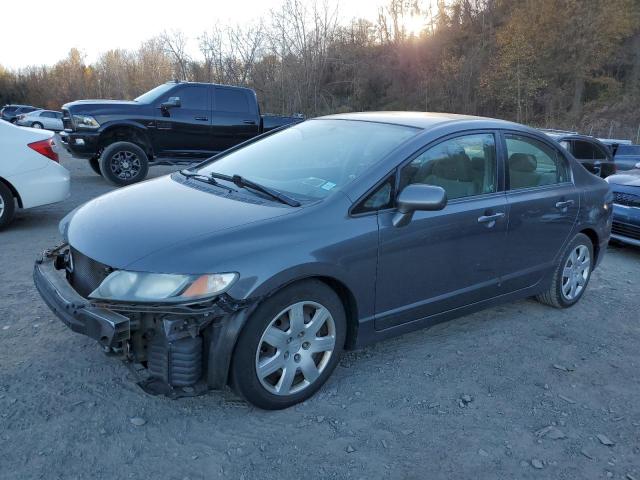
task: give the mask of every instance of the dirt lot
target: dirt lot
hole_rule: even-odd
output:
[[[580,479],[603,478],[640,479],[640,286],[640,249],[612,246],[579,305],[561,312],[528,300],[502,306],[347,354],[326,386],[311,401],[286,411],[266,412],[249,407],[229,392],[213,392],[206,396],[176,400],[148,396],[132,383],[129,371],[116,360],[104,356],[93,340],[71,333],[49,311],[38,296],[30,275],[35,254],[58,241],[57,223],[68,210],[111,189],[81,161],[63,157],[63,164],[73,172],[72,197],[65,203],[20,213],[13,227],[0,236],[0,479],[83,479],[160,478],[165,479],[374,478],[439,479],[529,478]],[[170,168],[155,169],[153,175],[167,174]],[[139,417],[146,423],[138,426],[130,419]]]

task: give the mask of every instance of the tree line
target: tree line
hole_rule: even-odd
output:
[[[190,38],[182,31],[163,31],[134,50],[115,49],[102,53],[94,63],[87,63],[82,53],[75,49],[53,66],[32,66],[13,71],[0,67],[0,103],[25,103],[56,109],[68,101],[86,98],[132,98],[161,83],[173,79],[243,85],[256,89],[263,111],[284,114],[299,112],[309,116],[348,111],[379,110],[443,111],[497,117],[545,127],[574,129],[603,136],[615,135],[635,139],[640,132],[640,1],[630,0],[441,0],[434,6],[424,0],[391,0],[379,10],[377,20],[354,19],[344,22],[338,5],[328,0],[283,0],[279,7],[252,24],[216,26],[194,38],[199,48],[195,56],[187,47]],[[407,30],[417,19],[422,27],[419,32]]]

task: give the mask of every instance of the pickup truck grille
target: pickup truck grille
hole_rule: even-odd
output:
[[[614,203],[620,205],[636,207],[640,207],[640,195],[631,194],[631,193],[614,192]]]
[[[62,109],[62,116],[63,128],[66,130],[73,130],[73,124],[72,119],[70,113],[67,109]]]
[[[101,283],[111,272],[111,268],[86,256],[77,250],[71,247],[71,255],[73,264],[73,268],[69,274],[69,279],[72,286],[82,297],[88,297]]]

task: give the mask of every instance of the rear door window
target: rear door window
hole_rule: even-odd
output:
[[[581,140],[574,140],[573,154],[577,159],[586,160],[606,160],[607,156],[598,146],[589,142]]]
[[[530,137],[512,134],[505,134],[507,152],[510,190],[536,187],[561,183],[569,181],[569,171],[565,159],[559,151],[543,142]]]
[[[245,113],[250,111],[249,104],[245,92],[238,90],[226,88],[216,88],[215,93],[214,110],[221,112],[240,113]]]

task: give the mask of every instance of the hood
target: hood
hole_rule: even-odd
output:
[[[634,170],[630,170],[623,173],[612,175],[606,178],[607,182],[613,185],[620,185],[634,187],[640,187],[640,169],[636,169]]]
[[[141,104],[135,101],[117,100],[106,100],[94,99],[92,100],[79,100],[65,104],[62,108],[70,111],[71,112],[86,112],[100,110],[116,110],[123,107],[131,108],[131,106],[140,106]]]
[[[256,202],[256,196],[249,201],[223,196],[193,188],[174,180],[169,175],[160,178],[117,190],[97,198],[79,207],[65,226],[67,241],[74,248],[93,259],[115,268],[125,268],[132,263],[159,250],[178,244],[185,245],[186,251],[190,242],[224,231],[245,226],[291,213],[296,209],[269,202]]]

